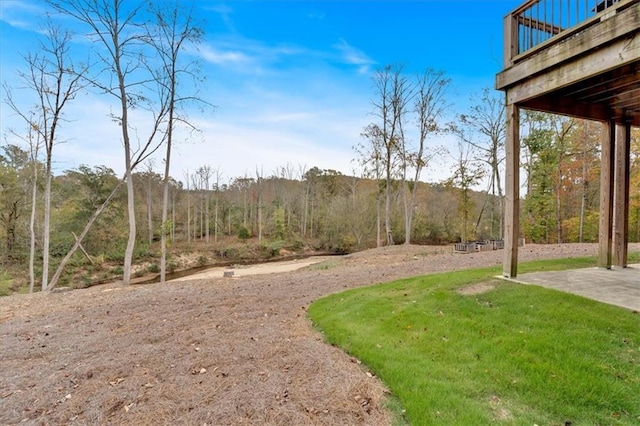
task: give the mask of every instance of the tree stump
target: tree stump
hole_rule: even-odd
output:
[[[223,271],[223,277],[226,278],[232,278],[234,276],[234,272],[233,270]]]

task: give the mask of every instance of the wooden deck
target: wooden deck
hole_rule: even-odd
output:
[[[640,126],[640,0],[625,0],[603,3],[592,0],[530,0],[505,17],[504,70],[496,76],[496,88],[505,92],[507,107],[505,230],[505,252],[504,275],[510,277],[517,276],[517,241],[519,237],[520,139],[519,112],[522,108],[600,121],[606,128],[602,149],[600,236],[600,267],[609,268],[613,265],[626,267],[627,226],[629,203],[629,147],[631,126]],[[568,28],[562,25],[563,18],[558,19],[558,14],[569,14],[573,4],[584,5],[574,11],[574,16],[581,20]]]

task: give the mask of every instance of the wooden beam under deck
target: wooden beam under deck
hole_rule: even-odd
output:
[[[640,87],[640,61],[632,64],[619,68],[615,74],[611,73],[602,74],[598,76],[589,78],[589,85],[577,85],[563,91],[562,95],[567,97],[574,98],[580,101],[587,102],[600,102],[606,99],[613,92],[620,90],[626,90],[629,88]]]
[[[542,96],[520,104],[524,108],[555,114],[559,114],[577,118],[585,118],[598,121],[604,121],[609,115],[609,110],[603,107],[602,105],[576,102],[568,98],[556,98],[552,96]]]
[[[548,95],[535,98],[519,105],[523,108],[555,114],[559,114],[577,118],[599,121],[604,121],[611,119],[619,123],[628,122],[633,126],[640,127],[640,114],[635,114],[629,115],[629,111],[618,109],[610,110],[602,105],[575,101],[569,98],[558,98]]]
[[[630,110],[637,107],[640,112],[640,88],[631,90],[625,91],[614,97],[614,98],[611,102],[612,108],[617,109]]]
[[[519,104],[548,93],[562,89],[585,80],[589,77],[601,74],[614,69],[637,61],[640,56],[640,33],[636,33],[628,39],[621,39],[574,61],[567,62],[543,74],[537,75],[507,89],[507,103],[514,103]]]

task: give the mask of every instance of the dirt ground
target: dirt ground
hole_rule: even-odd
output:
[[[323,342],[322,335],[313,329],[305,310],[314,299],[346,289],[425,273],[501,264],[503,251],[455,255],[449,247],[397,246],[332,258],[296,270],[300,264],[269,274],[236,273],[233,278],[215,276],[167,283],[130,286],[112,284],[61,293],[18,295],[0,298],[0,425],[22,424],[241,425],[387,425],[391,419],[383,404],[387,392],[381,382],[354,358]],[[592,255],[598,251],[594,243],[544,246],[528,245],[520,250],[520,260]],[[640,250],[640,245],[632,245],[629,249]]]

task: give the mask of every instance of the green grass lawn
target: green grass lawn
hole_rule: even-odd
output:
[[[583,425],[640,424],[640,314],[576,296],[534,286],[519,285],[494,278],[502,269],[490,268],[416,277],[336,294],[315,302],[309,309],[309,315],[328,340],[358,358],[388,386],[406,412],[397,414],[412,424],[480,425],[494,423],[525,425]],[[593,258],[535,262],[520,265],[520,272],[593,266]],[[475,283],[485,283],[496,286],[491,291],[476,295],[462,295],[456,290]]]

